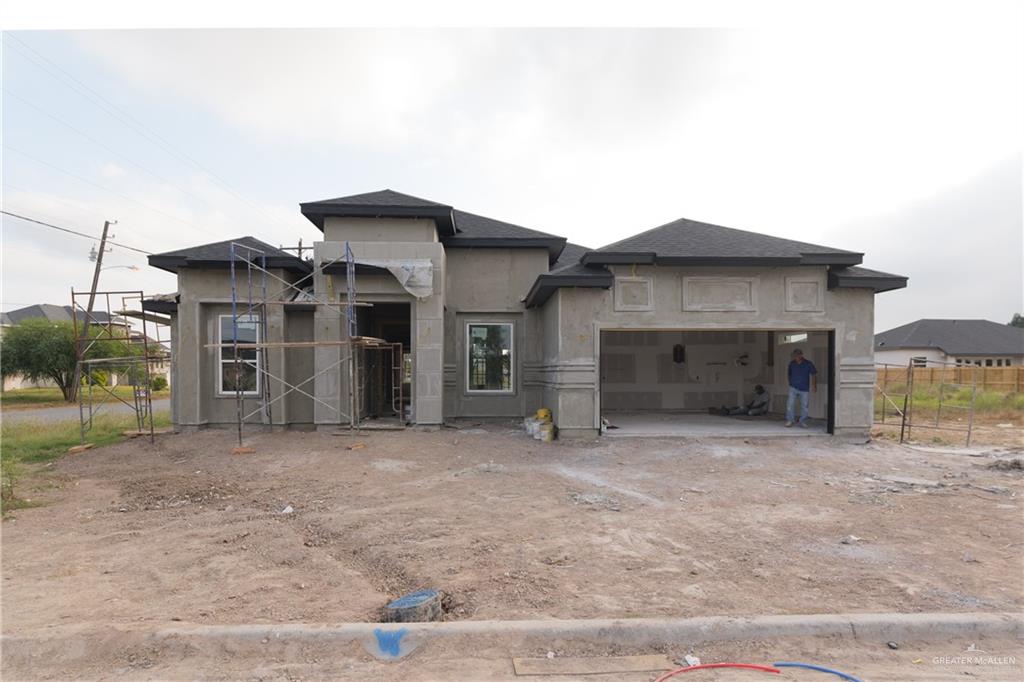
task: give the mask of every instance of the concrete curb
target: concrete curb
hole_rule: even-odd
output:
[[[484,643],[506,645],[509,649],[534,643],[579,642],[637,647],[702,642],[759,640],[806,636],[845,636],[878,641],[1007,635],[1024,639],[1024,613],[882,613],[878,614],[831,614],[573,620],[467,621],[420,623],[395,623],[201,625],[191,624],[155,629],[73,626],[2,636],[5,649],[21,644],[34,648],[69,640],[106,639],[113,634],[149,642],[243,643],[247,642],[361,644],[376,657],[391,660],[399,659],[430,640],[444,640],[465,645]]]

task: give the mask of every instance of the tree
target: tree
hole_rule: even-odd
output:
[[[75,328],[71,322],[53,322],[40,318],[32,318],[6,329],[0,343],[0,373],[3,377],[21,375],[32,381],[52,380],[61,391],[65,399],[71,401],[76,396],[73,385],[77,361]],[[122,357],[131,353],[131,349],[123,342],[112,340],[103,340],[104,331],[93,327],[88,335],[95,340],[86,355],[87,358]]]
[[[1019,327],[1024,327],[1024,316],[1020,313],[1014,313],[1013,317],[1009,323],[1010,326]]]

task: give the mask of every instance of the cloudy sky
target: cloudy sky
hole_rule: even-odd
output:
[[[315,241],[321,234],[299,214],[297,203],[387,187],[598,246],[682,217],[865,252],[865,266],[910,276],[910,288],[878,296],[877,328],[884,329],[922,317],[1009,319],[1022,305],[1022,122],[1024,118],[1024,38],[1018,13],[994,24],[962,17],[946,22],[762,29],[591,29],[225,30],[66,32],[10,32],[3,34],[3,209],[97,235],[104,219],[117,220],[116,241],[156,252],[249,234],[276,245]],[[4,311],[37,302],[67,303],[70,288],[87,289],[91,278],[90,241],[3,216],[2,303]],[[146,267],[143,255],[117,248],[105,257],[114,268],[102,272],[101,288],[173,292],[174,276]]]

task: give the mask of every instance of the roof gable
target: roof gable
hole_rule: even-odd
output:
[[[455,230],[451,206],[394,191],[389,189],[299,204],[302,214],[321,230],[324,230],[324,218],[329,217],[374,217],[425,218],[434,219],[438,226],[439,233],[443,235],[454,234]]]
[[[922,319],[875,335],[875,351],[908,348],[937,348],[951,355],[1024,355],[1024,329],[987,320]]]
[[[682,218],[587,253],[582,260],[587,264],[643,263],[669,265],[727,265],[762,264],[785,265],[856,265],[862,261],[863,254],[855,252],[781,238]]]

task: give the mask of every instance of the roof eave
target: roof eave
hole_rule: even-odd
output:
[[[549,255],[549,263],[554,263],[560,256],[565,246],[566,238],[558,237],[536,237],[520,238],[498,237],[476,237],[456,235],[442,240],[445,248],[543,248],[547,250]]]
[[[907,287],[909,277],[899,276],[855,276],[841,275],[831,271],[828,276],[828,289],[845,288],[867,288],[873,290],[876,294],[899,289]]]
[[[609,289],[614,283],[614,276],[610,273],[598,273],[579,275],[564,275],[542,274],[538,276],[525,299],[526,308],[538,307],[546,303],[557,289],[569,287],[576,288],[598,288]]]
[[[803,266],[826,265],[846,266],[861,264],[864,254],[852,253],[803,254],[796,256],[661,256],[654,252],[612,252],[590,251],[583,255],[581,262],[586,265],[645,264],[653,264],[663,266]]]
[[[149,265],[170,272],[177,274],[181,268],[196,269],[229,269],[233,263],[229,260],[199,260],[180,257],[169,257],[157,255],[148,257]],[[266,261],[266,268],[282,269],[301,274],[307,274],[313,270],[311,264],[296,257],[269,256]]]

